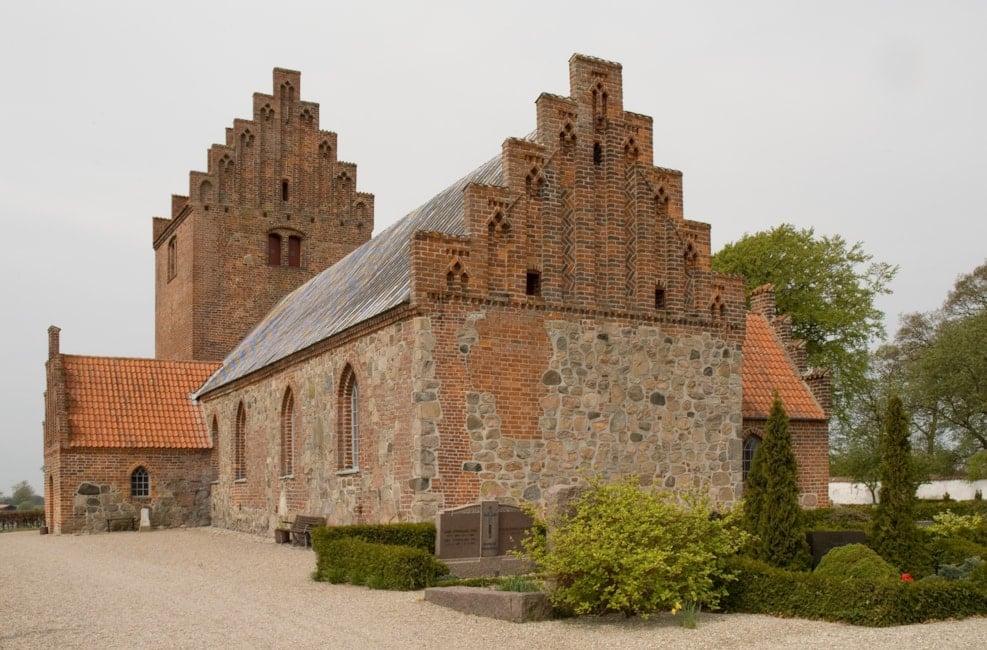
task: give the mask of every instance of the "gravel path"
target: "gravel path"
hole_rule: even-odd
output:
[[[312,551],[277,545],[267,539],[211,528],[80,536],[43,536],[28,532],[0,534],[0,648],[54,647],[67,648],[318,648],[586,648],[939,648],[982,648],[987,646],[987,618],[894,628],[874,629],[752,615],[701,614],[698,630],[685,630],[665,614],[645,621],[615,617],[589,618],[518,625],[463,614],[423,602],[422,592],[389,592],[313,582],[314,558]]]

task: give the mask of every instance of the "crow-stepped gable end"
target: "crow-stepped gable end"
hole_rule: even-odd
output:
[[[172,196],[172,218],[153,218],[153,243],[155,251],[156,353],[157,358],[221,360],[283,296],[369,239],[374,226],[373,196],[357,191],[357,165],[337,159],[337,133],[320,130],[319,104],[300,100],[300,72],[275,68],[272,95],[254,93],[252,120],[236,119],[226,131],[225,143],[209,147],[206,172],[190,172],[188,196]]]

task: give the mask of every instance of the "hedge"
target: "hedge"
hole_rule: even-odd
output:
[[[318,528],[312,530],[313,546],[317,536],[325,539],[358,538],[368,542],[413,547],[434,554],[435,548],[436,528],[434,523],[424,522],[422,523],[407,523],[335,526]]]
[[[861,580],[785,571],[748,558],[734,557],[728,563],[738,579],[729,585],[729,595],[720,603],[723,611],[767,614],[777,616],[824,620],[876,627],[900,625],[987,615],[987,590],[976,581],[954,581],[936,580],[909,582],[897,580]]]
[[[39,528],[45,525],[45,514],[44,510],[18,510],[16,511],[4,511],[0,512],[0,530],[35,529]]]
[[[332,529],[320,528],[313,531],[313,545],[317,560],[315,580],[335,583],[346,582],[377,589],[400,590],[415,590],[436,584],[438,576],[448,574],[448,568],[427,551],[406,546],[371,543],[357,537],[339,536],[334,538],[325,532]]]

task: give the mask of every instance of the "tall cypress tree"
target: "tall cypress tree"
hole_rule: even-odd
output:
[[[749,474],[745,502],[745,518],[748,522],[748,527],[757,537],[754,546],[754,556],[778,567],[802,568],[807,565],[808,553],[797,485],[797,469],[787,417],[783,404],[776,392],[766,425],[764,440],[755,453]]]
[[[917,526],[915,513],[917,476],[912,457],[909,436],[909,418],[899,397],[893,394],[888,402],[881,439],[881,487],[879,493],[879,502],[873,521],[870,546],[883,557],[901,570],[922,573],[926,559]]]

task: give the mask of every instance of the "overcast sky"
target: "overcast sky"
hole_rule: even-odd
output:
[[[958,276],[985,261],[984,179],[987,175],[987,3],[974,1],[678,2],[353,2],[45,2],[0,3],[0,123],[6,128],[0,149],[0,215],[4,236],[0,262],[3,341],[0,374],[0,490],[9,495],[13,484],[27,478],[40,493],[46,327],[61,326],[63,353],[150,357],[154,349],[151,216],[169,216],[171,194],[188,194],[188,171],[205,170],[208,145],[222,141],[234,118],[251,118],[252,92],[271,93],[274,66],[302,71],[301,98],[321,103],[321,128],[339,133],[339,158],[358,163],[358,189],[375,194],[377,232],[495,154],[506,137],[524,135],[535,127],[535,98],[544,91],[568,96],[568,59],[575,51],[623,63],[624,109],[654,116],[655,164],[684,171],[686,217],[711,223],[714,251],[745,234],[787,222],[862,243],[875,259],[901,265],[893,295],[879,301],[892,335],[901,313],[936,308]]]

